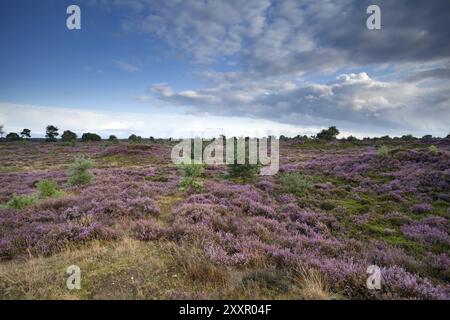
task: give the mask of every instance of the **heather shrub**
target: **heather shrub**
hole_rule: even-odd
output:
[[[284,193],[291,193],[297,195],[302,195],[308,189],[312,187],[312,179],[307,176],[301,173],[294,172],[296,173],[286,173],[281,175],[280,180]]]
[[[192,189],[196,191],[201,191],[203,187],[203,182],[201,178],[204,172],[204,164],[181,164],[179,167],[182,177],[180,181],[180,189],[183,191],[187,191]]]
[[[37,190],[38,188],[39,196],[42,198],[57,196],[62,194],[62,192],[57,189],[57,185],[56,181],[52,180],[41,180],[36,184]]]
[[[74,161],[69,168],[69,173],[68,171],[69,176],[68,185],[80,185],[89,183],[92,180],[93,176],[88,170],[93,167],[93,162],[89,159],[82,157],[77,157]]]
[[[389,153],[389,149],[386,146],[382,145],[378,150],[378,156],[381,158],[385,158],[387,157]]]
[[[439,149],[434,145],[430,145],[428,149],[430,154],[433,155],[437,155],[439,153]]]
[[[24,209],[24,208],[33,204],[37,202],[38,198],[36,194],[28,195],[19,195],[13,194],[12,198],[6,203],[6,208],[13,209]]]
[[[146,241],[157,240],[164,236],[166,229],[153,220],[149,219],[147,220],[139,220],[133,223],[132,229],[132,233],[135,238],[139,240]]]
[[[411,212],[419,214],[431,212],[433,209],[433,208],[430,204],[424,203],[419,203],[421,204],[416,204],[410,207]]]

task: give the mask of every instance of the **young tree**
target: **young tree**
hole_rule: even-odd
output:
[[[46,141],[51,142],[55,142],[57,141],[56,137],[59,135],[58,130],[60,130],[56,127],[52,125],[48,125],[46,128]]]
[[[30,129],[23,129],[21,133],[20,134],[22,139],[27,139],[31,138],[31,133]]]
[[[70,165],[68,173],[69,177],[68,182],[69,185],[75,186],[89,183],[93,178],[93,174],[87,171],[93,167],[93,162],[89,158],[85,158],[81,156],[75,158],[75,161]]]
[[[249,141],[247,138],[245,141],[245,164],[237,164],[237,141],[235,137],[231,143],[234,143],[234,163],[228,165],[228,174],[229,178],[242,181],[243,184],[253,181],[257,176],[259,172],[260,168],[260,164],[250,164],[249,149]]]
[[[323,129],[322,131],[317,134],[317,138],[320,139],[327,140],[331,140],[335,139],[338,134],[339,134],[339,130],[334,126],[332,126],[327,129]]]
[[[61,137],[61,141],[64,142],[72,142],[77,140],[77,134],[69,130],[65,130],[67,131],[64,131]]]
[[[4,125],[0,125],[0,139],[3,139],[3,136],[5,132],[4,131]]]

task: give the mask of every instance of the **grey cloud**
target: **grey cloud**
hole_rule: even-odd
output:
[[[175,105],[190,106],[193,111],[220,115],[260,117],[287,123],[325,125],[342,123],[348,128],[366,128],[371,126],[385,130],[409,130],[416,132],[444,133],[450,121],[450,101],[446,82],[449,77],[448,64],[450,60],[450,0],[421,1],[409,0],[292,0],[276,1],[262,0],[232,1],[162,1],[134,0],[131,6],[132,14],[122,22],[126,30],[142,32],[159,38],[191,60],[203,63],[235,63],[235,70],[226,72],[211,70],[196,74],[206,82],[202,89],[175,91],[167,84],[153,85],[152,94],[161,100]],[[363,70],[378,69],[385,66],[411,66],[411,71],[401,73],[403,78],[388,82],[374,80],[364,73],[351,74],[348,70],[355,67]],[[366,26],[366,7],[374,3],[381,7],[382,30],[368,30]],[[302,83],[302,76],[312,74],[324,75],[341,70],[345,75],[327,84]],[[126,6],[126,0],[113,0],[116,6]],[[436,80],[431,85],[422,86],[421,81],[430,79]]]
[[[297,125],[316,125],[323,126],[342,123],[346,128],[358,128],[362,129],[366,127],[378,128],[379,133],[391,130],[411,130],[417,133],[433,127],[434,133],[447,131],[447,124],[450,120],[450,95],[444,90],[438,90],[430,88],[422,88],[413,83],[393,82],[383,82],[372,79],[365,73],[358,74],[344,74],[328,84],[311,84],[301,87],[280,85],[276,87],[245,86],[241,85],[238,89],[233,87],[207,88],[199,91],[175,92],[167,86],[162,91],[160,87],[155,87],[154,93],[161,99],[172,104],[190,106],[195,112],[269,119]]]
[[[416,82],[429,79],[450,79],[450,68],[436,68],[434,69],[433,69],[422,71],[417,72],[409,76],[407,80],[411,82]]]

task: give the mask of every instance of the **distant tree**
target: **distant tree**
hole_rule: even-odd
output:
[[[118,138],[114,135],[110,135],[108,139],[108,141],[113,142],[118,142]]]
[[[4,131],[4,125],[0,125],[0,139],[3,139],[3,136],[5,132]]]
[[[432,135],[424,135],[422,138],[422,140],[428,140],[432,139]]]
[[[316,135],[318,139],[326,140],[330,140],[335,139],[338,134],[339,134],[339,130],[334,126],[332,126],[327,129],[324,129]]]
[[[417,139],[411,134],[406,134],[408,135],[403,135],[401,138],[401,140],[408,141],[412,141]]]
[[[48,125],[46,128],[46,141],[51,142],[55,142],[57,141],[56,137],[59,135],[58,130],[60,130],[56,127],[52,125]]]
[[[64,142],[72,142],[77,140],[77,134],[69,130],[65,130],[67,131],[64,131],[61,137],[61,141]]]
[[[347,137],[346,140],[348,142],[353,143],[359,141],[358,138],[355,137],[351,135]]]
[[[154,141],[155,141],[154,137],[152,136],[150,136],[149,140],[153,142]]]
[[[81,140],[85,142],[92,141],[100,141],[102,140],[100,136],[98,134],[92,133],[83,133]]]
[[[132,143],[138,143],[142,141],[142,137],[141,136],[137,136],[134,134],[133,134],[129,136],[128,141]]]
[[[21,133],[20,134],[22,139],[27,139],[31,138],[31,133],[30,129],[23,129]]]
[[[20,136],[17,133],[11,132],[6,135],[6,141],[17,141],[21,140]]]

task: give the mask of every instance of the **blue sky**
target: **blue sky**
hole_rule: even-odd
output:
[[[450,22],[444,13],[449,9],[449,1],[324,1],[272,1],[268,0],[244,1],[203,1],[93,0],[75,1],[53,0],[4,0],[0,12],[0,122],[7,131],[18,131],[27,125],[36,136],[41,136],[48,122],[77,132],[96,131],[105,136],[112,133],[124,136],[134,132],[143,136],[210,135],[226,132],[230,134],[263,134],[268,130],[289,135],[312,134],[323,127],[337,125],[345,135],[353,134],[359,136],[415,134],[446,135],[450,129],[450,96],[448,92],[450,75]],[[365,23],[368,16],[365,10],[372,2],[380,5],[382,16],[382,30],[367,30]],[[76,3],[81,9],[81,30],[67,30],[66,25],[66,7]]]

